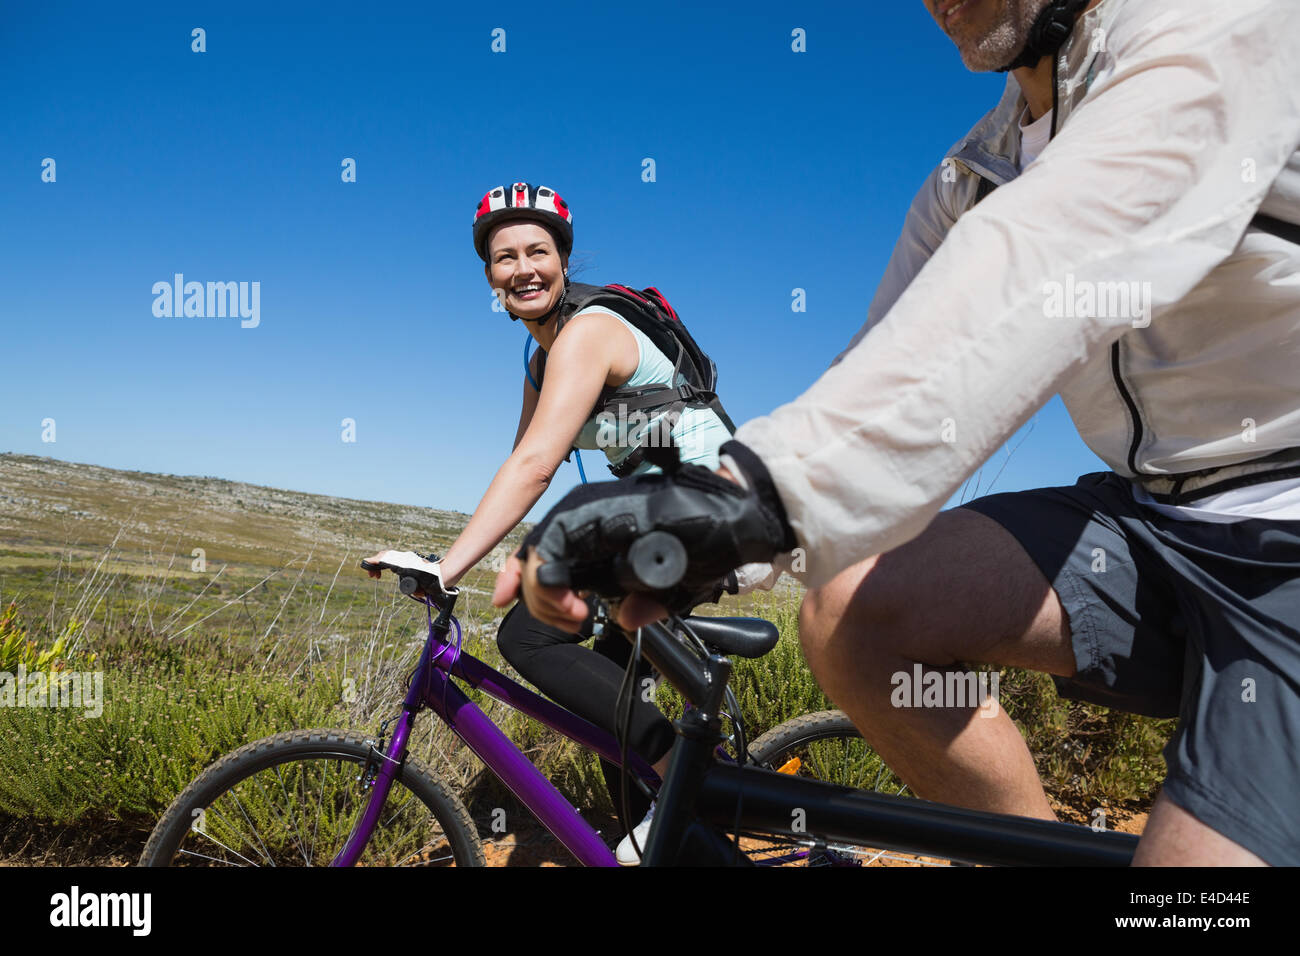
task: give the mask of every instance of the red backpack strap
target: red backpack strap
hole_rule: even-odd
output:
[[[644,291],[646,295],[650,296],[666,313],[672,320],[680,322],[680,319],[675,310],[658,289],[654,287],[647,287]]]
[[[608,284],[604,288],[616,291],[616,292],[634,299],[637,301],[647,305],[654,304],[642,294],[628,287],[618,284]]]

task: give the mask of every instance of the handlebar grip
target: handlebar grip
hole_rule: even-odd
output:
[[[539,565],[537,577],[538,583],[547,587],[569,587],[571,583],[569,566],[561,562],[552,561]]]
[[[685,575],[688,565],[687,550],[673,534],[662,531],[652,531],[640,537],[627,549],[626,554],[615,556],[612,562],[613,580],[609,578],[607,571],[599,577],[603,584],[594,584],[595,589],[602,592],[615,582],[619,593],[606,595],[612,597],[633,593],[653,593],[666,591],[676,586]],[[537,579],[539,584],[549,587],[581,588],[588,584],[586,573],[579,567],[577,580],[572,567],[566,561],[549,561],[539,566]]]
[[[668,590],[680,582],[686,571],[688,563],[686,549],[674,535],[663,531],[652,531],[640,537],[632,544],[624,558],[615,558],[615,570],[620,586],[629,591],[643,591],[658,592]]]

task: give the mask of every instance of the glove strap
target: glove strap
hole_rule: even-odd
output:
[[[719,449],[720,456],[729,456],[740,468],[746,487],[756,495],[762,509],[780,529],[782,539],[778,547],[781,553],[793,550],[798,544],[788,520],[786,511],[767,468],[753,451],[734,439],[723,444]]]

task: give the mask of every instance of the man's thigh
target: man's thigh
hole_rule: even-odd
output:
[[[1179,715],[1183,686],[1186,626],[1164,550],[1152,538],[1126,481],[1109,472],[1081,476],[1075,485],[992,495],[968,503],[958,510],[976,512],[996,522],[1012,538],[1051,587],[1063,611],[1062,632],[1068,634],[1074,664],[1071,670],[1036,669],[1053,673],[1059,695],[1149,716],[1170,717]]]
[[[1180,718],[1164,753],[1168,773],[1144,860],[1194,844],[1202,859],[1236,860],[1238,849],[1273,863],[1295,865],[1300,859],[1300,833],[1294,809],[1300,776],[1293,743],[1300,732],[1300,521],[1243,520],[1227,524],[1177,520],[1146,510],[1134,501],[1130,484],[1109,472],[1083,476],[1073,487],[990,496],[966,506],[995,519],[1019,540],[1064,602],[1078,670],[1072,678],[1055,680],[1061,695],[1149,716]]]
[[[901,547],[845,570],[825,586],[809,593],[806,612],[822,621],[817,629],[843,648],[867,648],[937,667],[959,662],[983,662],[1034,669],[1065,676],[1075,673],[1068,620],[1053,588],[1019,542],[995,520],[961,507],[939,514],[921,535]]]

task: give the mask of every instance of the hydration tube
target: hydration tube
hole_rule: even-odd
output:
[[[530,361],[532,353],[532,345],[534,340],[531,334],[526,332],[524,346],[524,364],[526,376],[528,381],[536,391],[540,392],[540,387],[532,375]]]
[[[525,373],[528,381],[536,391],[540,392],[540,387],[533,377],[531,370],[531,361],[533,337],[526,333],[524,345],[524,361]],[[575,447],[572,451],[576,462],[582,484],[588,483],[579,450]]]

